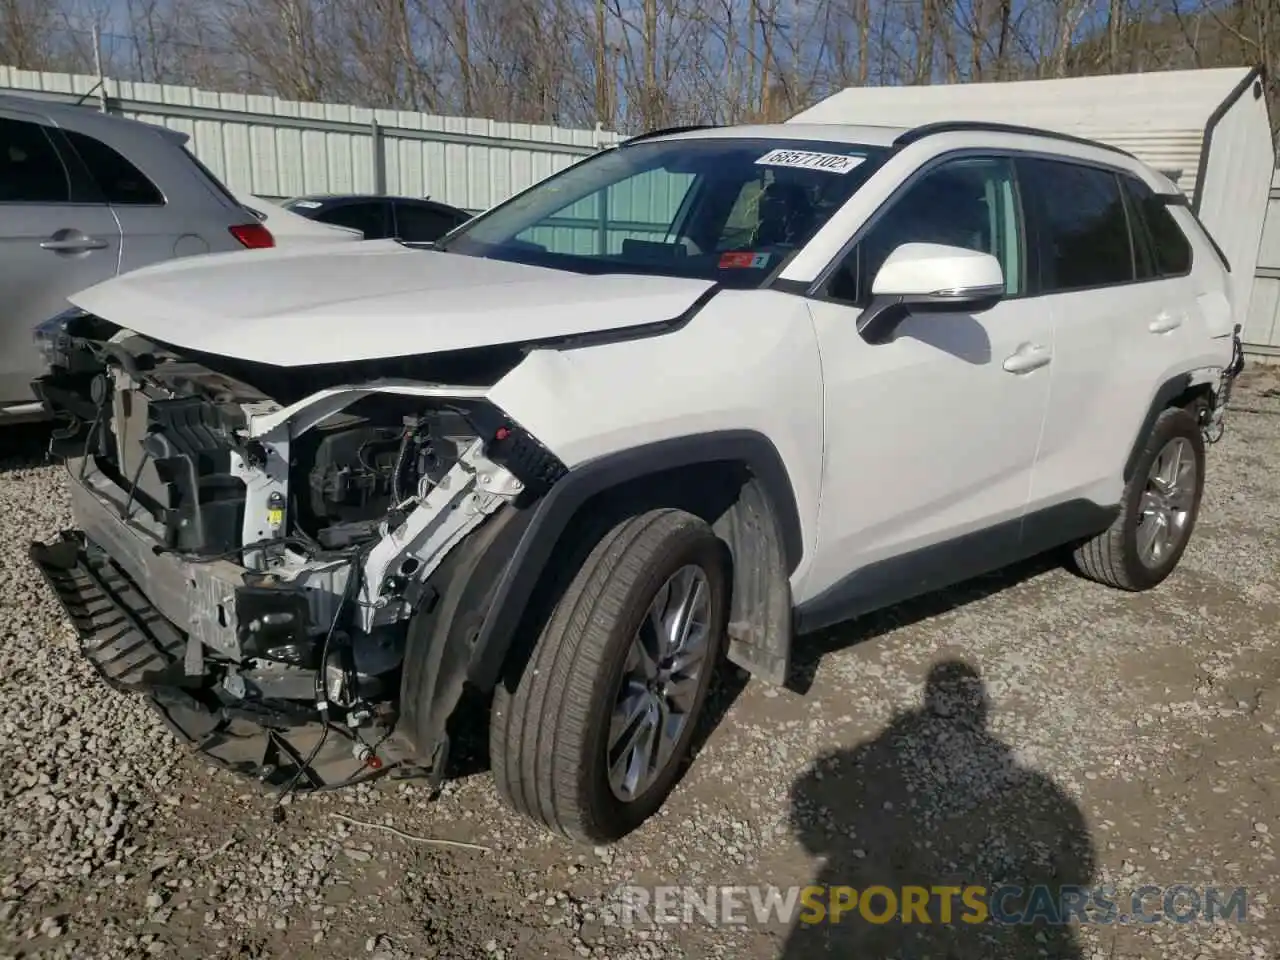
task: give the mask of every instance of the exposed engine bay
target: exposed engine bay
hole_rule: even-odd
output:
[[[364,379],[352,368],[276,368],[179,353],[79,310],[64,316],[42,344],[52,370],[36,387],[60,420],[50,450],[67,464],[78,528],[51,544],[33,544],[32,554],[78,627],[85,653],[110,684],[147,694],[174,730],[226,765],[285,789],[334,787],[395,767],[440,776],[444,743],[419,743],[399,729],[406,648],[414,618],[440,600],[432,578],[451,551],[494,513],[535,501],[565,470],[558,460],[485,399],[486,388],[513,364],[509,354],[488,353],[453,365],[448,387],[414,377]]]

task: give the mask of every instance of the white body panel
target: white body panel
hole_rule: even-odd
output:
[[[1138,284],[1057,295],[1047,307],[1054,324],[1054,364],[1052,393],[1028,508],[1038,509],[1077,498],[1105,505],[1118,502],[1123,486],[1123,465],[1157,389],[1173,374],[1186,353],[1187,331],[1184,324],[1157,336],[1147,328],[1166,309],[1186,311],[1187,302],[1165,304],[1164,292],[1179,281]]]
[[[797,603],[818,594],[857,569],[984,528],[1019,519],[1025,509],[1041,429],[1049,399],[1051,364],[1021,374],[1004,371],[1001,363],[1024,343],[1051,344],[1053,322],[1032,300],[1003,303],[980,314],[921,315],[906,320],[893,343],[868,345],[856,331],[857,309],[824,302],[811,304],[821,349],[825,400],[826,454],[819,540],[814,567]]]
[[[170,262],[118,277],[69,298],[77,306],[105,317],[117,317],[134,332],[165,342],[213,354],[290,366],[401,356],[621,328],[676,318],[712,285],[709,281],[620,275],[584,276],[547,269],[410,249],[390,240],[357,243],[246,252]]]
[[[687,325],[670,334],[563,352],[538,350],[493,388],[488,396],[571,467],[614,452],[664,439],[721,430],[756,430],[773,441],[790,477],[800,516],[805,560],[792,576],[793,589],[804,581],[817,534],[822,448],[822,373],[812,323],[803,299],[771,291],[721,291]]]

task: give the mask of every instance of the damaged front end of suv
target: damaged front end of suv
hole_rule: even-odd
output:
[[[450,742],[446,726],[478,657],[475,647],[494,590],[530,516],[521,507],[539,498],[566,470],[559,460],[486,398],[488,388],[520,359],[515,348],[489,348],[363,367],[359,362],[289,368],[178,351],[77,308],[46,325],[39,335],[51,371],[36,386],[59,420],[51,451],[66,462],[77,527],[49,543],[33,543],[31,556],[60,598],[79,635],[84,653],[110,685],[146,695],[174,732],[220,763],[282,789],[318,789],[347,784],[388,770],[440,778]]]

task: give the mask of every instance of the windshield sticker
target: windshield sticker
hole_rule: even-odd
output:
[[[718,265],[720,269],[760,269],[767,266],[770,258],[770,254],[764,253],[755,253],[748,251],[725,252],[720,257]]]
[[[866,157],[782,149],[774,149],[754,162],[758,165],[799,168],[842,174],[847,174],[865,162]]]

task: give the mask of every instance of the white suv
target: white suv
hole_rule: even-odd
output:
[[[641,137],[571,167],[456,230],[429,252],[384,242],[213,256],[140,270],[86,291],[37,334],[51,367],[40,392],[68,423],[54,442],[69,460],[78,529],[32,549],[107,681],[146,694],[177,731],[217,759],[286,790],[344,783],[380,772],[441,778],[465,687],[491,696],[491,763],[500,791],[513,808],[573,838],[601,843],[624,835],[656,810],[678,777],[716,663],[723,654],[767,683],[784,684],[797,636],[1049,549],[1065,547],[1083,574],[1125,590],[1153,588],[1176,566],[1194,526],[1205,475],[1205,439],[1214,437],[1241,361],[1223,259],[1170,182],[1122,151],[1037,130],[956,122],[907,130],[801,124],[671,131]]]

